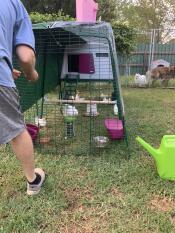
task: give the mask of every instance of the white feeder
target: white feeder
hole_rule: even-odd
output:
[[[35,117],[35,124],[41,126],[41,127],[45,127],[47,123],[45,118],[43,118]]]
[[[78,110],[75,108],[76,107],[68,104],[65,104],[63,107],[62,112],[63,110],[63,115],[66,116],[78,116]]]
[[[114,113],[114,115],[118,116],[118,112],[117,99],[113,109]]]

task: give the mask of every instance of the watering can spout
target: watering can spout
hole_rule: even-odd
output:
[[[148,152],[152,155],[155,160],[157,160],[157,156],[159,153],[157,149],[155,149],[141,138],[139,137],[136,138],[136,139]]]

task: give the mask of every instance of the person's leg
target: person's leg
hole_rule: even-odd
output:
[[[0,144],[5,144],[10,142],[13,150],[16,156],[20,161],[22,165],[23,170],[27,180],[27,194],[30,195],[38,194],[45,179],[45,172],[40,168],[35,168],[34,155],[33,143],[31,137],[25,127],[24,119],[23,115],[20,110],[19,99],[18,92],[16,88],[12,88],[6,87],[0,85],[0,127],[1,131],[0,136]]]
[[[16,137],[11,141],[12,148],[16,156],[20,161],[22,165],[24,173],[27,179],[27,194],[30,195],[34,195],[39,193],[42,185],[45,179],[45,172],[40,168],[35,168],[34,155],[33,143],[31,138],[27,130],[24,130],[23,132]]]
[[[28,182],[32,182],[35,180],[36,176],[34,169],[35,169],[34,154],[33,143],[30,136],[27,131],[28,130],[24,130],[23,132],[16,137],[11,141],[12,148],[16,156],[19,160],[21,162],[24,173],[28,181]]]

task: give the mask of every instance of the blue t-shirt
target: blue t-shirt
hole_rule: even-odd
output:
[[[32,25],[26,10],[20,0],[3,0],[5,1],[1,1],[0,8],[0,85],[6,86],[9,87],[15,87],[14,78],[13,80],[12,71],[13,67],[12,63],[13,51],[15,51],[15,47],[21,44],[29,46],[34,49],[35,44],[34,37],[32,29]]]

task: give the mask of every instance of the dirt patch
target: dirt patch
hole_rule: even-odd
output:
[[[168,129],[166,133],[170,135],[174,133],[174,129]]]
[[[70,211],[74,211],[78,210],[81,211],[83,207],[82,204],[82,199],[86,199],[91,201],[94,198],[91,190],[91,187],[87,187],[83,189],[81,189],[77,187],[78,188],[75,188],[69,189],[65,191],[65,196],[68,202],[68,210]]]
[[[164,99],[162,102],[167,106],[165,107],[174,107],[174,105],[173,101],[168,99]]]
[[[162,197],[157,195],[155,196],[154,196],[150,202],[151,209],[160,211],[161,212],[170,212],[175,206],[175,201],[170,197]]]
[[[81,195],[82,190],[78,188],[74,188],[72,189],[66,190],[65,192],[65,196],[67,200],[68,204],[68,209],[69,211],[73,211],[79,207]]]
[[[63,233],[89,233],[98,232],[105,233],[109,231],[107,230],[108,224],[108,210],[105,210],[103,206],[97,204],[91,205],[90,203],[94,201],[93,190],[94,187],[93,184],[86,187],[81,188],[79,187],[70,188],[63,191],[67,200],[68,205],[66,211],[63,213],[65,214],[64,221],[63,220],[61,225],[60,223],[58,227],[59,228],[58,232]],[[67,219],[67,221],[65,224],[65,219]]]
[[[125,194],[121,192],[118,188],[114,187],[112,189],[111,187],[110,193],[111,191],[112,195],[116,196],[121,199],[123,199],[125,195],[123,195]]]
[[[108,213],[103,214],[105,213],[99,208],[86,208],[86,209],[82,214],[81,212],[81,216],[76,214],[75,216],[72,212],[72,214],[68,216],[68,220],[66,224],[59,224],[59,231],[57,232],[64,233],[88,233],[99,232],[104,233],[108,232]]]

